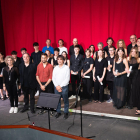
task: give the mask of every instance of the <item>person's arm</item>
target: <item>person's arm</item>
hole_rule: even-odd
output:
[[[93,57],[94,61],[96,58],[96,53],[98,52],[95,52]]]
[[[93,74],[93,81],[95,82],[96,81],[95,74],[95,67],[94,65]]]
[[[104,67],[103,74],[101,78],[100,77],[99,82],[102,82],[105,76],[106,72],[106,67]]]
[[[81,65],[78,70],[77,72],[80,72],[82,70],[83,66],[84,59],[82,55],[81,60]]]
[[[125,54],[127,58],[127,49],[125,49]]]
[[[67,60],[67,64],[70,69],[70,60]]]
[[[51,60],[51,64],[53,67],[53,57]]]
[[[105,58],[108,56],[106,51],[104,51],[105,53]]]
[[[84,73],[83,72],[83,77],[87,74],[92,71],[93,67],[93,64],[90,64],[90,68]]]
[[[72,65],[72,55],[70,58],[70,68],[71,74],[73,74]]]

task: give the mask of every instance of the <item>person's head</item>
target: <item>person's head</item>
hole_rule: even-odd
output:
[[[117,48],[123,47],[125,50],[126,46],[125,43],[123,39],[119,39],[117,43]]]
[[[33,45],[34,49],[37,50],[39,49],[39,43],[38,42],[34,42]]]
[[[115,61],[117,62],[120,56],[123,60],[126,56],[125,55],[125,51],[123,47],[119,47],[121,48],[118,48],[115,56]]]
[[[24,63],[30,63],[30,55],[28,53],[24,53],[23,55],[23,59]]]
[[[112,46],[110,46],[109,49],[109,53],[110,55],[114,55],[115,51],[114,47]]]
[[[51,42],[51,40],[49,39],[46,40],[46,45],[49,46],[50,46]]]
[[[41,61],[42,63],[46,63],[47,61],[48,56],[47,55],[46,53],[42,53],[41,56]]]
[[[80,49],[79,45],[76,45],[74,48],[74,50],[75,54],[79,54]]]
[[[104,43],[100,42],[97,44],[98,50],[102,50],[103,48],[103,44]]]
[[[27,49],[25,48],[21,48],[21,51],[22,57],[24,53],[27,53]]]
[[[138,56],[139,56],[137,47],[132,47],[132,48],[129,55],[129,59],[130,61],[132,57],[135,57],[137,60]]]
[[[95,50],[95,46],[94,45],[90,45],[89,48],[90,49],[93,54]]]
[[[64,45],[64,41],[61,39],[59,39],[58,42],[59,46],[63,46]]]
[[[136,35],[131,35],[130,38],[130,42],[133,44],[135,44],[137,39]]]
[[[90,57],[91,55],[91,50],[90,49],[86,49],[85,51],[86,57]]]
[[[104,50],[98,50],[97,54],[98,52],[97,59],[102,58],[104,58],[105,57],[103,51]]]
[[[59,48],[54,48],[54,56],[58,56],[59,54],[59,50],[60,52]]]
[[[4,55],[1,51],[0,53],[0,60],[3,60],[4,56]]]
[[[58,65],[63,65],[64,64],[64,60],[65,60],[63,56],[61,55],[60,54],[57,58]]]
[[[137,39],[138,52],[140,52],[140,38]]]
[[[108,46],[112,46],[112,45],[114,41],[112,37],[108,37],[106,43],[107,41]]]
[[[78,45],[78,39],[76,38],[73,39],[73,44],[74,46]]]
[[[5,61],[5,62],[8,66],[12,66],[14,62],[14,58],[11,56],[6,56]]]
[[[11,54],[14,59],[18,58],[17,57],[17,52],[16,51],[12,51]]]
[[[61,55],[66,59],[68,59],[67,54],[66,50],[65,52],[64,50]]]
[[[46,50],[45,52],[50,59],[51,55],[51,54],[49,50]]]

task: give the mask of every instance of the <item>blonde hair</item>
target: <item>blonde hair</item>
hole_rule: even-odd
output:
[[[133,47],[130,52],[129,57],[129,62],[132,58],[131,51],[134,50],[136,51],[136,56],[135,57],[138,61],[139,55],[137,47]]]
[[[122,41],[124,50],[126,47],[125,43],[123,39],[119,39],[117,43],[117,48],[119,48],[119,42]]]
[[[6,55],[5,60],[6,65],[8,65],[7,60],[8,62],[9,57],[11,59],[14,64],[14,58],[11,56],[7,56]]]

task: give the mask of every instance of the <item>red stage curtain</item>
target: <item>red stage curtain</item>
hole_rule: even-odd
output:
[[[114,46],[116,46],[116,42],[120,39],[124,39],[127,45],[130,43],[129,38],[131,34],[136,34],[139,38],[140,34],[140,20],[139,16],[140,10],[139,6],[140,4],[140,0],[86,0],[1,0],[2,15],[3,21],[4,36],[5,42],[6,54],[10,54],[12,50],[17,50],[20,57],[20,50],[22,47],[26,47],[29,54],[33,51],[32,43],[35,41],[39,42],[40,46],[40,51],[45,45],[46,39],[50,38],[52,42],[51,44],[54,48],[58,46],[58,40],[62,38],[65,42],[65,46],[69,49],[69,47],[72,43],[72,39],[76,37],[85,50],[87,48],[92,44],[95,44],[97,50],[97,42],[103,42],[105,46],[107,37],[113,37],[114,41]]]

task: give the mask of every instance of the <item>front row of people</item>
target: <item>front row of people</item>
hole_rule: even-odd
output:
[[[29,93],[30,95],[30,104],[31,112],[35,113],[34,107],[35,105],[35,100],[34,96],[36,91],[37,85],[37,81],[40,88],[40,92],[45,92],[59,94],[63,97],[64,103],[64,118],[67,119],[68,117],[69,102],[68,97],[68,90],[69,92],[68,86],[70,79],[70,72],[71,76],[72,88],[73,94],[76,94],[76,88],[75,83],[77,80],[77,85],[78,87],[82,76],[83,82],[83,91],[86,95],[90,103],[92,100],[92,92],[93,80],[94,82],[94,97],[95,103],[99,102],[101,104],[104,99],[104,88],[107,83],[110,91],[110,97],[109,102],[113,101],[113,105],[118,109],[122,108],[123,106],[127,105],[128,108],[138,107],[138,110],[136,110],[136,114],[140,114],[140,89],[138,83],[139,78],[140,80],[140,73],[138,69],[140,61],[138,57],[138,52],[136,47],[132,48],[128,60],[125,56],[125,52],[123,48],[118,48],[116,54],[113,46],[109,48],[109,54],[111,55],[106,58],[104,56],[104,52],[101,50],[98,51],[97,57],[95,60],[91,58],[91,50],[87,48],[85,52],[86,56],[84,60],[83,56],[79,52],[79,46],[77,45],[74,49],[75,54],[72,55],[70,59],[70,67],[64,64],[65,58],[61,55],[57,57],[57,61],[58,65],[53,69],[52,65],[48,63],[48,57],[46,53],[41,53],[41,64],[40,62],[36,68],[36,65],[30,63],[30,58],[29,54],[25,53],[23,55],[23,59],[24,63],[20,63],[19,70],[13,66],[14,61],[12,56],[7,56],[5,60],[7,65],[3,70],[3,85],[9,93],[11,106],[9,113],[18,113],[18,101],[17,88],[17,84],[19,85],[18,89],[22,88],[24,95],[24,100],[25,104],[21,112],[25,112],[29,107]],[[61,102],[60,100],[57,110],[56,119],[61,115]]]

